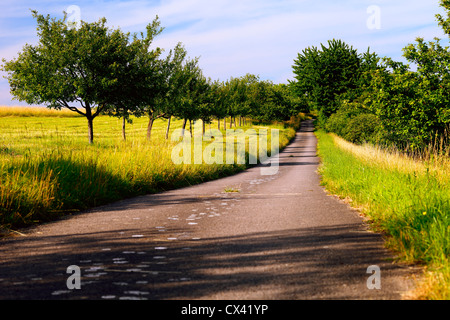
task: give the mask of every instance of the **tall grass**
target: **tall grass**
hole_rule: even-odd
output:
[[[402,154],[389,152],[369,145],[359,146],[350,143],[336,136],[319,131],[317,135],[319,139],[319,153],[323,161],[320,170],[325,187],[331,192],[351,199],[352,205],[360,208],[367,216],[375,229],[385,234],[387,238],[387,245],[396,252],[402,261],[410,263],[419,263],[425,265],[429,271],[426,291],[423,286],[417,297],[431,299],[450,299],[450,270],[449,266],[450,242],[450,164],[449,158],[437,154],[433,157],[427,157],[427,161],[420,161]]]
[[[177,143],[164,139],[167,121],[163,120],[156,121],[153,127],[151,142],[146,140],[147,119],[133,119],[133,123],[127,126],[127,140],[123,141],[121,133],[121,120],[100,115],[94,122],[94,131],[96,138],[94,145],[89,145],[86,138],[88,125],[83,117],[46,117],[36,114],[32,117],[11,116],[2,118],[0,125],[0,225],[12,228],[18,228],[45,221],[49,221],[64,215],[129,197],[167,190],[199,183],[232,174],[244,170],[249,164],[240,165],[202,164],[196,165],[182,164],[176,165],[172,160],[172,150]],[[280,129],[280,148],[285,147],[295,135],[295,129],[278,125],[270,127]],[[180,128],[183,121],[172,121],[172,130]],[[259,131],[259,126],[247,126],[242,129],[253,128]]]
[[[36,106],[0,106],[0,117],[34,117],[38,116],[43,117],[79,117],[80,115],[67,109],[59,110],[52,109],[48,109],[44,107]]]

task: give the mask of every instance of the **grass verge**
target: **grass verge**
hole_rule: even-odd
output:
[[[320,171],[323,184],[328,191],[343,198],[350,198],[352,206],[357,207],[367,216],[374,229],[386,235],[387,246],[398,254],[399,259],[404,262],[424,265],[427,271],[424,282],[419,283],[414,299],[450,299],[450,266],[449,262],[450,244],[450,160],[436,156],[426,161],[419,161],[400,154],[391,153],[370,145],[358,146],[350,143],[334,135],[320,131],[316,131],[319,142],[319,155],[322,160]]]

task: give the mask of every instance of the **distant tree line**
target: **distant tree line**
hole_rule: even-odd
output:
[[[422,150],[431,145],[440,145],[441,149],[449,145],[450,131],[450,49],[442,45],[438,38],[426,43],[423,38],[418,38],[415,44],[411,44],[403,49],[403,55],[414,68],[386,57],[382,58],[369,50],[361,54],[357,50],[340,40],[332,40],[319,48],[311,47],[302,51],[295,60],[293,67],[296,79],[290,83],[297,96],[305,99],[310,108],[318,111],[318,122],[321,127],[356,143],[369,142],[397,147],[404,150]],[[447,16],[436,15],[438,22],[446,34],[450,36],[450,0],[441,0],[441,6],[446,10]]]
[[[105,18],[93,23],[82,22],[78,27],[70,26],[67,22],[67,13],[62,20],[32,12],[32,16],[36,19],[39,41],[36,46],[26,44],[16,59],[9,61],[3,60],[2,70],[7,72],[12,95],[17,99],[32,104],[45,104],[48,108],[59,109],[66,108],[87,118],[89,142],[93,143],[94,137],[93,120],[102,113],[123,119],[123,137],[126,138],[125,125],[134,117],[148,117],[147,138],[151,139],[152,128],[154,121],[160,118],[168,119],[168,129],[172,118],[184,119],[183,129],[193,121],[201,119],[205,124],[217,118],[219,128],[222,121],[224,129],[228,118],[230,126],[249,118],[265,121],[278,120],[286,120],[302,111],[307,111],[305,100],[294,95],[289,85],[279,84],[260,80],[258,76],[248,74],[242,77],[230,79],[226,81],[212,80],[204,75],[200,67],[198,58],[188,58],[186,50],[181,43],[165,54],[163,49],[152,47],[155,38],[164,31],[157,16],[146,28],[146,32],[136,34],[125,33],[118,29],[107,28]]]

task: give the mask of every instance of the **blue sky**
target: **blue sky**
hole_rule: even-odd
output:
[[[0,58],[13,59],[26,43],[33,44],[37,43],[35,20],[31,16],[30,8],[55,17],[62,17],[64,11],[72,5],[79,6],[81,19],[90,22],[106,17],[110,27],[120,27],[123,31],[139,32],[158,15],[165,30],[155,41],[155,45],[170,50],[180,41],[184,44],[190,57],[200,57],[200,65],[208,78],[224,80],[251,73],[278,83],[285,83],[292,78],[292,64],[298,53],[310,46],[317,46],[333,38],[342,40],[362,52],[369,48],[380,55],[402,60],[402,48],[420,36],[430,41],[435,37],[446,39],[436,22],[435,14],[443,12],[438,0],[236,0],[131,0],[58,1],[44,0],[35,1],[25,0],[2,0],[0,4]],[[4,73],[0,72],[0,105],[24,105],[16,100],[12,100]],[[367,9],[374,6],[380,11],[376,12]]]

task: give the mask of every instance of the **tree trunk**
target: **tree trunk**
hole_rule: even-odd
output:
[[[193,137],[192,126],[192,120],[189,120],[190,125],[190,129],[189,129],[191,137]]]
[[[229,128],[231,129],[232,128],[232,124],[233,118],[231,115],[230,119]]]
[[[224,122],[223,125],[225,131],[226,129],[226,117],[224,117]]]
[[[220,119],[218,119],[218,130],[220,130]]]
[[[206,127],[205,120],[202,119],[202,135],[204,136],[205,135]]]
[[[89,117],[87,118],[88,122],[88,130],[89,140],[89,144],[93,144],[93,138],[94,140],[93,131],[93,118],[91,117]]]
[[[93,120],[94,118],[92,114],[92,110],[89,103],[86,103],[85,108],[86,111],[85,116],[87,118],[88,122],[88,134],[89,144],[93,144],[94,137],[93,132]]]
[[[152,128],[154,121],[154,120],[153,116],[150,116],[148,125],[147,130],[147,140],[150,141],[151,139],[151,134]]]
[[[182,127],[182,132],[181,136],[184,137],[186,125],[187,123],[187,119],[184,119]]]
[[[242,124],[242,116],[239,116],[239,125],[241,128]]]
[[[168,119],[168,124],[167,126],[165,139],[168,140],[169,133],[171,121],[171,115]]]
[[[122,128],[122,132],[123,140],[126,141],[126,119],[127,118],[123,117]]]

